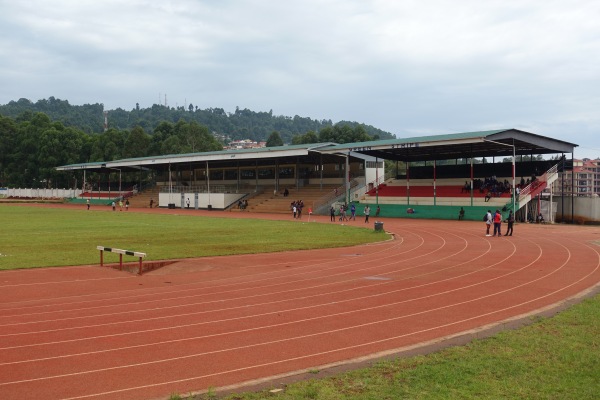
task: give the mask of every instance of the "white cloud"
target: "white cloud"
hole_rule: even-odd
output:
[[[0,0],[0,104],[23,97],[33,100],[55,96],[77,104],[101,102],[108,108],[133,108],[138,101],[143,108],[158,101],[158,93],[168,94],[170,105],[192,103],[200,107],[222,107],[231,112],[237,105],[259,111],[272,110],[277,114],[360,121],[402,135],[513,127],[584,144],[592,150],[599,147],[600,120],[598,116],[600,73],[600,3],[590,0],[561,1],[507,0],[409,1],[359,0],[286,2],[270,0],[248,0],[208,2],[189,0],[154,1],[45,1],[12,2]]]

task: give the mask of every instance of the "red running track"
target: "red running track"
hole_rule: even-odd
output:
[[[516,224],[514,237],[485,237],[483,222],[382,219],[385,229],[395,234],[394,241],[348,248],[185,260],[142,276],[95,266],[6,271],[0,273],[0,398],[89,399],[143,399],[166,398],[172,393],[187,393],[275,379],[305,372],[398,353],[425,343],[437,342],[485,327],[498,326],[507,320],[535,313],[598,287],[600,280],[600,229],[593,227]],[[197,215],[282,219],[289,217],[179,210]],[[315,217],[326,224],[329,218]],[[174,210],[146,210],[167,213]]]

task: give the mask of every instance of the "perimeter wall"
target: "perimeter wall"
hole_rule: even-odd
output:
[[[554,199],[557,203],[556,218],[556,222],[565,222],[570,223],[572,219],[576,223],[583,224],[600,224],[600,198],[596,197],[564,197],[564,209],[563,206],[563,197],[559,196],[555,196]],[[572,202],[574,199],[574,209],[572,215]]]

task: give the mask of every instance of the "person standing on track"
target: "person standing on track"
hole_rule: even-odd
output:
[[[369,205],[366,205],[364,209],[365,221],[365,223],[368,223],[369,221],[370,212],[370,208]]]
[[[502,216],[499,210],[496,210],[496,212],[494,215],[494,231],[492,236],[494,236],[497,234],[498,237],[501,237],[501,228]]]
[[[335,222],[335,209],[333,205],[332,205],[330,209],[330,220],[331,222]]]
[[[514,215],[512,210],[511,210],[507,219],[507,230],[504,236],[512,236],[513,232],[513,225],[515,220]]]
[[[488,210],[486,216],[486,221],[485,219],[486,227],[486,235],[487,237],[491,236],[489,232],[490,232],[490,228],[492,224],[493,219],[492,218],[491,210]]]

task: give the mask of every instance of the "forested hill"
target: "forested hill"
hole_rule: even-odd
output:
[[[120,108],[108,110],[108,127],[118,130],[131,130],[138,125],[150,135],[161,122],[176,123],[180,121],[195,122],[206,127],[212,132],[233,139],[251,139],[257,141],[266,141],[272,132],[278,132],[285,143],[291,143],[294,136],[303,135],[310,131],[319,132],[322,128],[335,125],[331,120],[314,120],[310,118],[297,116],[292,117],[273,115],[272,111],[260,112],[236,108],[235,112],[228,112],[221,108],[199,109],[191,104],[187,107],[168,107],[156,104],[149,108],[141,108],[136,103],[136,107],[129,111]],[[0,115],[17,119],[25,113],[43,112],[53,120],[62,122],[65,126],[79,129],[87,133],[101,133],[104,129],[104,104],[71,105],[68,101],[52,97],[34,102],[24,98],[0,106]],[[351,127],[362,126],[368,135],[376,139],[391,139],[394,135],[371,126],[349,121],[339,121],[336,125],[347,125]]]

